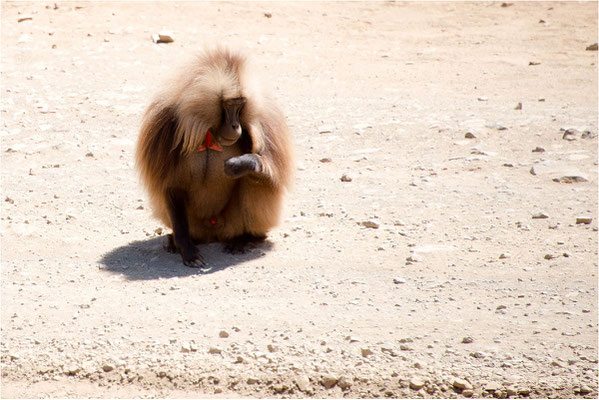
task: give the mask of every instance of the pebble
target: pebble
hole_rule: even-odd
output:
[[[104,364],[102,367],[103,371],[108,372],[112,371],[113,369],[114,371],[114,365],[110,364]]]
[[[516,387],[512,386],[510,386],[506,388],[506,392],[508,396],[513,396],[517,395],[517,391]]]
[[[278,351],[278,347],[271,344],[269,344],[268,343],[267,348],[269,351],[270,352],[274,352]]]
[[[474,342],[474,339],[472,337],[468,336],[462,339],[462,343],[469,344]]]
[[[595,43],[590,45],[585,48],[586,51],[598,51],[598,43]]]
[[[465,397],[472,397],[474,393],[473,390],[467,389],[462,391],[462,395]]]
[[[578,133],[578,131],[574,129],[566,129],[563,134],[562,137],[562,139],[570,141],[572,141],[576,140],[576,137]]]
[[[413,254],[406,258],[406,261],[414,263],[415,262],[419,262],[421,258],[414,254]]]
[[[342,390],[346,390],[350,388],[351,387],[351,383],[347,378],[343,377],[341,377],[337,383],[337,387],[338,385]]]
[[[366,357],[373,354],[373,353],[370,349],[366,348],[362,348],[361,351],[361,355],[364,357]]]
[[[409,384],[411,389],[418,391],[419,390],[423,387],[424,387],[425,383],[422,379],[418,378],[414,378],[410,380]]]
[[[214,347],[211,347],[208,352],[210,354],[221,354],[222,350]]]
[[[270,12],[265,12],[264,15],[266,18],[270,18],[272,17],[272,13]]]
[[[333,160],[329,157],[326,157],[319,160],[322,163],[331,163],[332,161]]]
[[[583,395],[587,394],[592,392],[592,390],[589,386],[585,385],[582,385],[579,390],[579,392]]]
[[[81,371],[81,367],[76,365],[70,365],[65,367],[65,372],[69,375],[75,375],[79,372]]]
[[[532,219],[546,219],[550,217],[546,214],[542,212],[537,212],[532,215]]]
[[[510,253],[502,253],[499,255],[499,259],[506,259],[510,257],[511,256]]]
[[[188,353],[192,351],[189,343],[183,343],[181,347],[181,352]]]
[[[465,134],[465,138],[470,139],[475,139],[476,137],[472,132],[468,132]]]
[[[380,228],[379,227],[379,224],[371,220],[365,220],[367,221],[363,221],[359,224],[367,228],[376,229]]]
[[[340,180],[343,182],[351,182],[352,180],[351,176],[347,175],[349,174],[344,173],[341,177]]]
[[[545,149],[541,147],[538,146],[536,147],[531,151],[534,152],[545,152]]]
[[[564,175],[558,178],[553,178],[553,181],[559,183],[573,183],[588,182],[588,179],[581,175]]]
[[[396,284],[401,284],[406,283],[406,280],[404,278],[400,277],[396,277],[393,279],[393,283]]]
[[[484,390],[487,391],[495,391],[500,390],[501,386],[496,382],[487,382],[484,386]]]
[[[339,379],[336,377],[332,375],[324,375],[321,380],[321,384],[326,388],[329,389],[336,385]]]
[[[229,336],[228,332],[227,332],[223,330],[222,329],[219,333],[219,337],[222,338],[228,338]]]
[[[576,224],[589,224],[592,222],[592,218],[587,216],[579,216],[581,217],[576,217]]]
[[[515,107],[514,109],[517,110],[522,110],[522,104],[520,101]]]
[[[312,392],[312,387],[311,387],[309,378],[305,375],[303,375],[296,378],[295,382],[299,390],[303,392],[308,394]]]
[[[531,390],[528,388],[519,388],[517,392],[519,395],[528,396],[530,394]]]
[[[152,40],[156,43],[167,43],[174,42],[173,33],[170,31],[165,30],[152,35]]]
[[[461,379],[457,378],[455,378],[452,384],[453,386],[454,387],[461,390],[469,390],[473,389],[473,387],[468,381]]]
[[[247,379],[246,383],[252,385],[250,384],[255,384],[259,382],[260,381],[256,378],[253,378],[251,377]]]
[[[323,125],[318,128],[318,133],[322,134],[325,133],[331,133],[333,129],[331,126]]]

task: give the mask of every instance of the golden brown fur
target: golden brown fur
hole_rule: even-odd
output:
[[[262,236],[278,222],[284,192],[291,184],[293,167],[291,142],[284,115],[269,97],[261,93],[246,70],[246,59],[239,54],[223,48],[202,52],[156,97],[145,113],[137,145],[136,160],[143,181],[149,193],[155,216],[167,226],[173,228],[167,193],[171,189],[183,189],[187,195],[186,202],[190,236],[195,242],[224,241],[246,234]],[[221,119],[220,101],[240,97],[247,99],[239,115],[244,136],[233,145],[224,147],[222,152],[196,150],[204,141],[207,131],[216,129]],[[226,176],[223,166],[225,160],[248,153],[258,155],[263,167],[261,173],[251,173],[236,179]]]

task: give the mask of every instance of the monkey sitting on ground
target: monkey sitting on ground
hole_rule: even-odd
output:
[[[136,161],[151,201],[155,216],[173,231],[168,236],[167,251],[180,253],[184,264],[191,267],[205,267],[205,262],[195,244],[217,241],[225,243],[225,250],[231,253],[242,252],[251,244],[262,242],[271,228],[277,224],[281,210],[283,194],[291,185],[293,166],[291,140],[284,115],[270,98],[258,90],[254,77],[248,73],[244,56],[223,47],[198,54],[150,105],[144,116],[136,150]]]

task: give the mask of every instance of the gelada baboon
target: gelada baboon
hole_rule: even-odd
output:
[[[270,97],[260,90],[254,75],[248,72],[246,59],[243,55],[225,48],[218,48],[199,53],[164,90],[159,93],[145,113],[137,145],[136,160],[143,181],[149,193],[155,216],[172,229],[166,248],[171,252],[180,252],[185,266],[204,267],[205,262],[195,244],[217,241],[225,243],[225,250],[232,253],[241,252],[250,244],[263,241],[267,233],[278,221],[284,193],[291,185],[293,166],[291,141],[285,117]]]

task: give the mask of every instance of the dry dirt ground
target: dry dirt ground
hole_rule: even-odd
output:
[[[586,48],[597,41],[597,3],[382,3],[33,3],[1,3],[2,253],[1,335],[2,397],[511,397],[597,397],[597,52]],[[154,219],[134,168],[134,147],[142,114],[163,77],[195,48],[217,41],[247,49],[261,69],[284,109],[294,136],[298,162],[295,189],[288,196],[283,220],[265,245],[239,257],[222,253],[220,243],[201,246],[211,271],[185,268],[178,257],[162,250],[166,232]],[[174,31],[174,43],[156,45],[149,37],[164,28]]]

